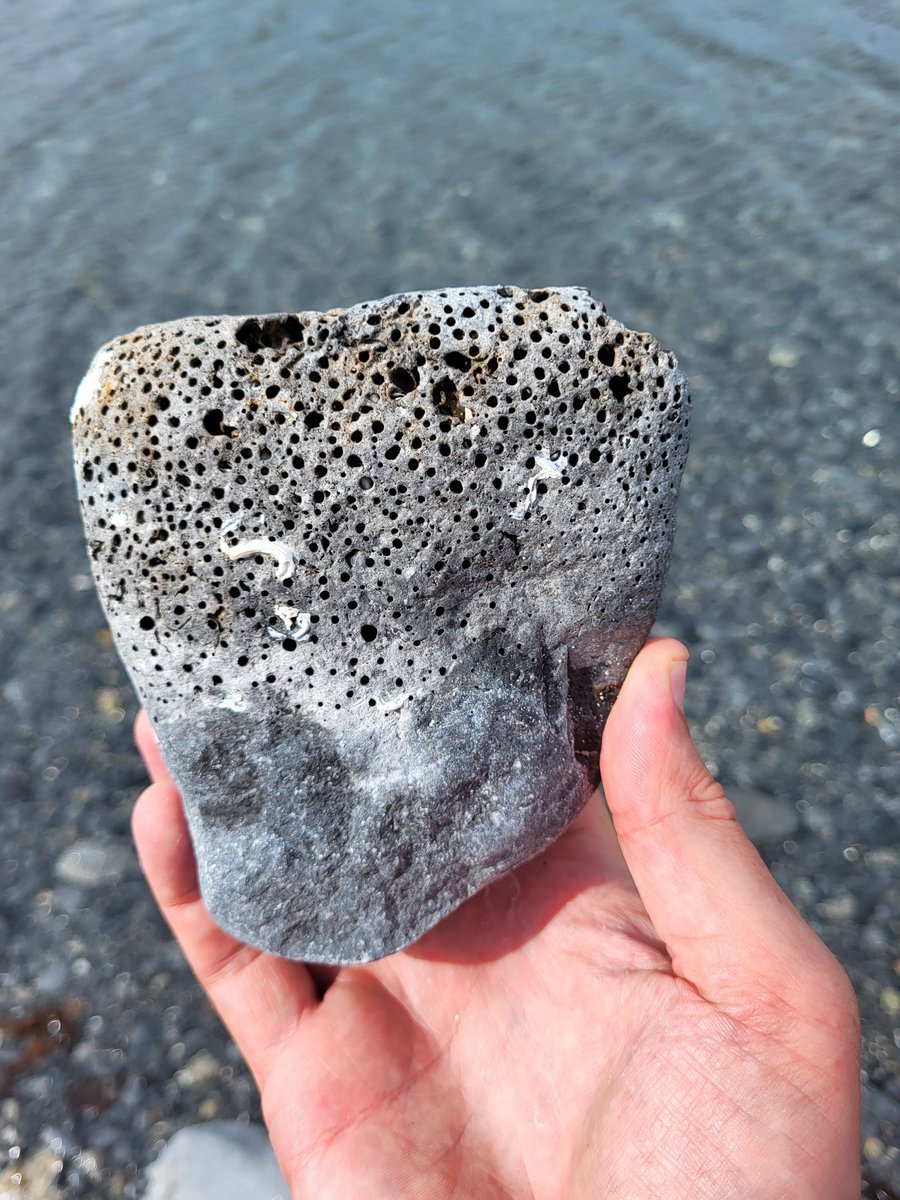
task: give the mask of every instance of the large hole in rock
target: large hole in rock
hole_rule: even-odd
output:
[[[471,360],[469,356],[460,352],[452,351],[444,355],[444,360],[447,365],[452,368],[464,372],[469,370],[471,366]]]
[[[626,397],[632,393],[627,377],[619,375],[610,378],[609,383],[609,388],[616,400],[620,402],[624,401]]]
[[[389,377],[392,385],[402,394],[408,394],[414,391],[418,385],[419,381],[419,374],[416,368],[408,369],[402,367],[398,367],[390,371]]]
[[[281,349],[288,345],[304,341],[304,326],[296,315],[289,314],[268,318],[252,318],[242,323],[235,332],[235,339],[252,351],[256,351],[263,347],[271,349]]]
[[[203,418],[203,426],[207,433],[213,436],[233,437],[238,433],[236,429],[225,424],[223,411],[217,408],[207,411]]]
[[[435,383],[432,390],[432,398],[435,406],[438,411],[449,416],[455,416],[458,406],[458,394],[456,384],[448,377],[444,377]]]

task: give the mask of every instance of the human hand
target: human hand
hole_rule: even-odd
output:
[[[370,965],[333,969],[326,973],[249,948],[218,929],[201,903],[183,808],[143,715],[136,737],[154,782],[139,799],[134,814],[135,839],[149,884],[179,943],[258,1081],[270,1137],[295,1200],[525,1200],[858,1200],[858,1010],[846,974],[781,893],[697,754],[676,701],[687,653],[676,641],[647,644],[631,668],[605,729],[600,769],[616,833],[600,800],[594,799],[556,844],[465,904],[410,948]]]

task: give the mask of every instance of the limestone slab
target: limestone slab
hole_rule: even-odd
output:
[[[582,806],[594,783],[601,729],[617,688],[654,619],[671,550],[677,493],[688,444],[688,389],[674,357],[648,335],[624,328],[583,288],[479,287],[397,295],[344,310],[247,317],[199,317],[140,329],[101,348],[80,387],[72,411],[77,479],[96,583],[121,655],[183,793],[206,903],[221,926],[253,944],[289,957],[331,963],[369,961],[409,944],[474,892],[552,843]]]

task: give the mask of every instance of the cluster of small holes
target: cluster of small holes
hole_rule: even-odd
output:
[[[528,629],[541,616],[528,581],[556,563],[569,568],[572,604],[581,613],[652,584],[673,515],[672,489],[686,454],[687,398],[673,359],[647,337],[619,327],[586,292],[498,288],[410,294],[330,315],[308,313],[244,320],[197,320],[140,331],[118,341],[111,375],[90,415],[80,476],[90,541],[112,604],[128,602],[144,638],[131,649],[147,659],[144,686],[160,704],[207,691],[226,704],[273,685],[304,710],[380,705],[387,711],[430,691],[454,668],[469,636],[491,638],[498,654],[530,652]],[[225,551],[253,538],[287,547],[293,563],[282,581],[269,553],[232,559]],[[514,517],[531,476],[537,476],[533,502]],[[539,468],[549,457],[558,467],[552,479]]]

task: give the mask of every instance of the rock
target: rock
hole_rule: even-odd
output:
[[[854,922],[858,916],[859,904],[857,897],[851,893],[844,893],[821,900],[816,906],[817,913],[826,920],[837,923]]]
[[[199,1087],[221,1078],[222,1070],[222,1064],[212,1055],[207,1051],[201,1050],[192,1057],[185,1066],[177,1071],[175,1077],[180,1086],[187,1088]]]
[[[0,1200],[10,1197],[16,1200],[61,1200],[62,1194],[56,1184],[63,1166],[62,1157],[48,1145],[23,1158],[11,1160],[0,1172]]]
[[[738,818],[753,843],[763,843],[773,841],[783,841],[797,832],[800,824],[799,814],[794,804],[788,800],[780,800],[766,793],[749,788],[728,786],[726,790],[729,799],[735,808]]]
[[[82,887],[101,887],[116,883],[126,875],[135,873],[137,866],[135,854],[131,846],[101,837],[79,839],[61,853],[55,864],[55,875],[63,882]]]
[[[34,983],[39,992],[52,995],[63,992],[69,982],[71,973],[69,962],[56,962],[47,964],[37,971],[34,977]]]
[[[647,335],[626,330],[582,289],[473,288],[399,295],[338,312],[196,319],[143,328],[102,348],[78,390],[72,414],[80,497],[95,576],[115,640],[185,798],[205,901],[222,927],[253,944],[289,957],[332,963],[367,961],[409,944],[474,892],[551,843],[581,808],[594,781],[601,728],[626,669],[651,628],[674,534],[675,501],[688,444],[688,394],[674,358]]]
[[[289,1194],[264,1128],[231,1121],[215,1121],[208,1124],[181,1129],[172,1137],[159,1157],[148,1170],[145,1200],[249,1200],[289,1200]]]
[[[895,846],[879,847],[866,851],[864,857],[865,864],[877,872],[888,872],[893,874],[900,872],[900,847]]]
[[[862,1106],[864,1114],[869,1115],[882,1122],[900,1126],[900,1101],[877,1086],[864,1082],[862,1086]]]

